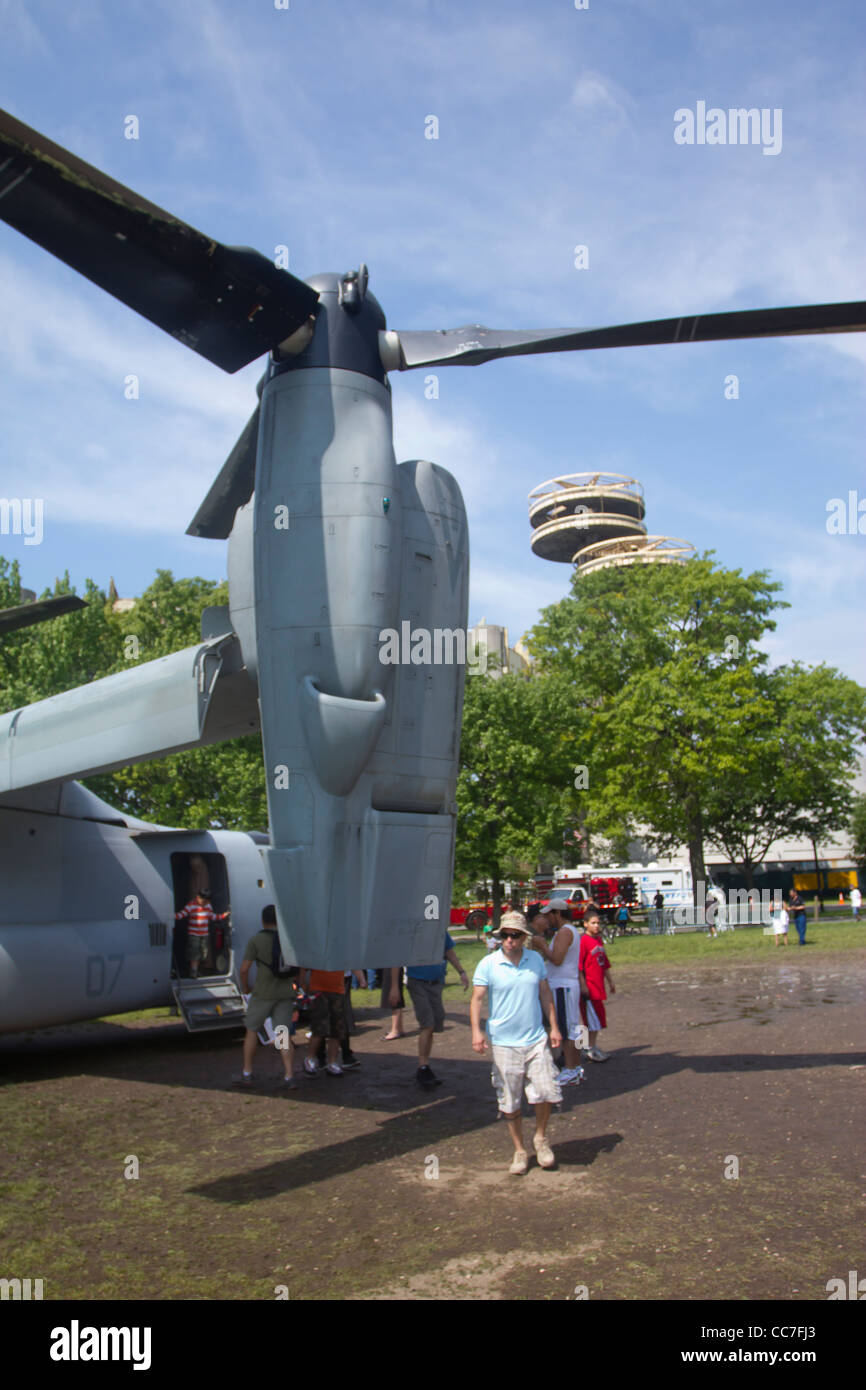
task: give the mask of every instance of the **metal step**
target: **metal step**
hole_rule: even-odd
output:
[[[245,1005],[237,983],[232,975],[203,977],[198,979],[176,979],[172,981],[172,991],[178,1008],[190,1032],[242,1027]]]

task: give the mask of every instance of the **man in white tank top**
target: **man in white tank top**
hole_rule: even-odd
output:
[[[551,943],[541,936],[533,937],[532,948],[542,955],[548,965],[548,981],[554,997],[559,1025],[563,1040],[564,1069],[559,1074],[559,1084],[579,1084],[584,1078],[578,1044],[583,1035],[583,1028],[579,1010],[580,992],[578,963],[580,942],[580,935],[568,918],[568,905],[565,900],[554,898],[540,910],[546,922],[557,929]]]

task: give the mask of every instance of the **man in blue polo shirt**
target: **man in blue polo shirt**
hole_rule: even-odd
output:
[[[521,1109],[524,1089],[529,1103],[535,1107],[536,1127],[533,1143],[540,1167],[551,1168],[556,1160],[545,1135],[552,1105],[560,1102],[562,1097],[550,1049],[559,1049],[562,1041],[544,959],[528,947],[532,936],[521,913],[513,912],[503,916],[499,932],[501,948],[481,961],[476,969],[470,1011],[473,1049],[482,1054],[488,1049],[488,1039],[481,1025],[481,1012],[485,998],[489,996],[487,1032],[492,1050],[492,1078],[501,1112],[506,1120],[515,1151],[509,1172],[522,1175],[528,1169],[528,1156],[523,1144]],[[550,1021],[550,1043],[545,1033],[542,1009]]]
[[[434,1033],[444,1031],[444,1008],[442,996],[448,961],[457,969],[465,992],[469,984],[468,976],[461,965],[451,935],[446,931],[443,961],[436,965],[406,967],[407,985],[419,1026],[417,1083],[425,1090],[431,1090],[441,1084],[441,1080],[435,1076],[429,1065]]]

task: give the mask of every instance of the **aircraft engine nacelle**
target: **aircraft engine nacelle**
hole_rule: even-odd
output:
[[[255,496],[237,516],[228,554],[232,619],[248,668],[258,678],[272,846],[264,851],[286,951],[295,962],[327,969],[431,962],[440,959],[450,905],[455,823],[454,800],[466,659],[468,548],[466,517],[458,484],[445,470],[423,461],[395,464],[388,387],[349,370],[310,368],[273,376],[263,390]],[[291,451],[277,457],[277,439],[292,440]]]

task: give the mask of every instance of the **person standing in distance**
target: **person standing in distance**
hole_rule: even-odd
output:
[[[807,917],[805,903],[795,887],[789,894],[788,903],[789,915],[794,921],[798,936],[798,943],[801,947],[806,944]]]
[[[521,1112],[524,1088],[528,1102],[535,1107],[536,1126],[533,1143],[540,1168],[553,1168],[556,1159],[545,1135],[552,1106],[562,1099],[550,1048],[559,1048],[562,1041],[544,961],[537,952],[529,949],[531,934],[521,913],[514,912],[504,915],[499,929],[500,949],[480,961],[476,969],[470,1011],[473,1049],[481,1055],[492,1048],[492,1078],[500,1109],[506,1121],[515,1151],[509,1171],[516,1176],[527,1172],[529,1159],[524,1147]],[[481,1011],[486,999],[489,1005],[486,1032],[482,1029]],[[542,1009],[550,1021],[550,1046],[545,1033]]]
[[[653,907],[655,915],[654,928],[656,934],[661,934],[664,926],[664,919],[665,899],[661,888],[658,888],[653,899]]]

